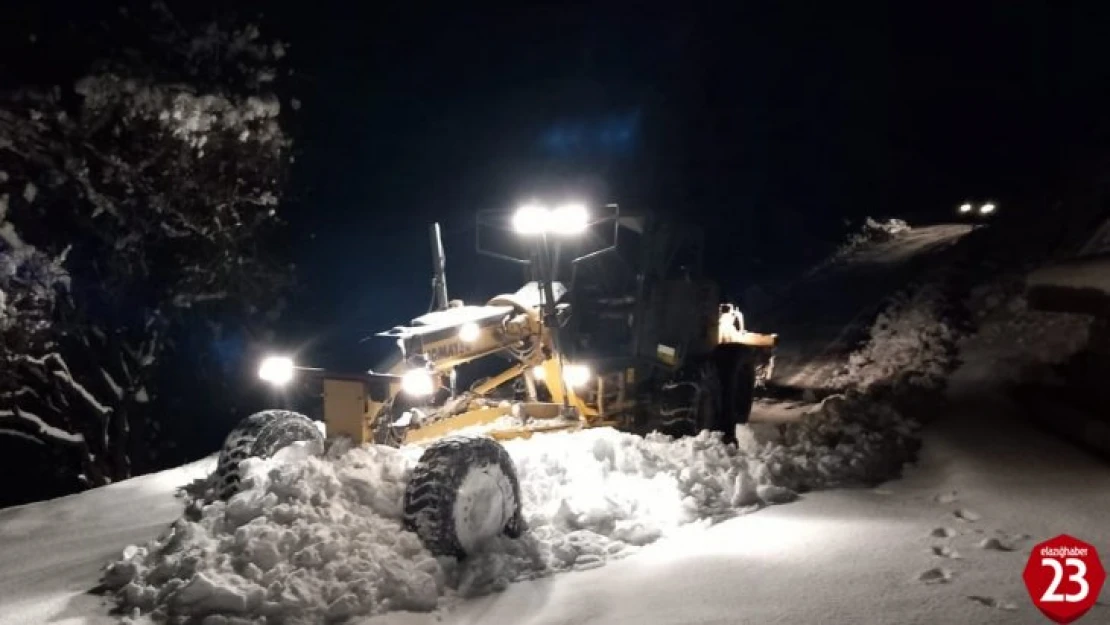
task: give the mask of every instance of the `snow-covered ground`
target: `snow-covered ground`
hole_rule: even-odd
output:
[[[216,464],[214,458],[54,500],[0,510],[0,623],[26,625],[49,623],[114,623],[118,620],[109,617],[106,601],[87,592],[98,585],[104,564],[118,557],[122,549],[129,544],[152,539],[166,530],[170,523],[182,515],[182,501],[175,496],[176,489],[209,474]]]
[[[955,334],[937,305],[940,293],[928,284],[893,299],[853,358],[843,364],[838,387],[856,389],[798,410],[784,423],[742,429],[738,447],[727,447],[711,436],[675,440],[655,436],[643,438],[608,430],[546,435],[506,445],[519,470],[530,535],[521,541],[504,540],[462,564],[434,558],[399,524],[401,487],[418,451],[367,447],[323,460],[293,448],[274,461],[252,461],[248,490],[225,503],[187,510],[175,492],[212,468],[204,462],[50,502],[0,511],[0,624],[115,622],[109,611],[119,601],[129,621],[174,614],[213,625],[237,623],[317,623],[349,617],[351,623],[574,623],[1042,623],[1025,593],[1020,574],[1032,544],[1063,532],[1078,536],[1110,554],[1110,473],[1104,463],[1024,423],[994,386],[1001,381],[996,334],[1015,323],[1037,323],[988,287],[973,291],[985,318],[1001,319],[962,345],[961,366],[950,379],[947,403],[920,404],[936,411],[908,418],[894,410],[889,388],[936,388],[951,366]],[[1090,623],[1110,621],[1110,609],[1103,601],[1086,618]],[[103,583],[120,590],[118,596],[88,593]],[[923,438],[919,462],[902,471]],[[1079,342],[1072,336],[1058,350],[1062,355]]]
[[[1031,605],[1020,576],[1032,544],[1066,531],[1110,552],[1110,473],[1104,463],[1008,417],[1015,409],[985,390],[982,372],[966,366],[953,376],[949,411],[925,432],[921,461],[903,479],[870,489],[815,492],[788,506],[778,506],[652,545],[634,556],[600,569],[512,585],[505,592],[460,604],[440,622],[431,617],[382,617],[369,623],[515,623],[538,625],[597,623],[703,624],[714,623],[1045,623],[1044,617]],[[1105,623],[1110,619],[1105,590],[1102,601],[1080,622]]]
[[[803,420],[785,427],[771,440],[760,440],[745,427],[739,447],[726,445],[709,433],[678,439],[657,435],[643,437],[604,428],[572,433],[558,433],[505,443],[519,474],[528,534],[521,540],[501,539],[462,563],[430,556],[413,533],[402,530],[401,505],[405,484],[420,449],[365,446],[322,458],[293,449],[268,461],[250,460],[246,490],[227,501],[208,504],[174,524],[173,531],[147,544],[128,547],[104,578],[127,612],[137,615],[200,617],[216,614],[293,623],[315,623],[338,618],[370,616],[399,611],[443,611],[463,599],[502,590],[513,582],[600,567],[608,561],[630,557],[646,545],[772,505],[794,501],[798,490],[873,483],[895,475],[916,449],[915,424],[884,405],[848,396],[828,398]]]
[[[1043,617],[1029,604],[1020,575],[1032,543],[1067,531],[1110,552],[1110,470],[1094,458],[1010,418],[1013,408],[984,390],[982,370],[968,364],[953,377],[951,408],[925,432],[921,461],[902,479],[875,488],[816,491],[789,505],[771,507],[710,526],[692,524],[605,566],[517,582],[497,593],[445,603],[443,610],[434,613],[390,612],[352,622],[420,624],[455,623],[588,624],[592,623],[687,624],[734,622],[789,623],[1044,623]],[[180,515],[180,503],[172,491],[203,473],[205,466],[193,465],[55,501],[2,511],[0,523],[0,623],[110,623],[105,602],[84,592],[99,584],[99,568],[129,544],[152,537]],[[1085,619],[1093,624],[1110,618],[1105,599]]]

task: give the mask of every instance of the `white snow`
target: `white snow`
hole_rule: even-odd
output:
[[[51,438],[70,443],[84,443],[84,436],[79,433],[72,433],[60,428],[49,425],[38,415],[22,409],[16,411],[5,409],[0,411],[0,424],[9,423],[25,422],[31,424],[35,430],[34,434],[43,437]]]
[[[122,388],[115,380],[107,370],[101,368],[100,371],[105,382],[109,387],[114,395],[118,398],[122,398],[124,393]]]
[[[132,542],[154,538],[182,513],[182,501],[174,495],[177,488],[208,474],[213,469],[214,459],[208,459],[168,471],[144,476],[64,498],[0,510],[0,623],[7,625],[38,625],[44,623],[115,623],[102,599],[87,593],[99,583],[102,568]]]
[[[845,367],[826,384],[831,388],[855,387],[866,390],[878,384],[905,384],[931,389],[940,388],[949,373],[953,359],[951,351],[959,336],[943,316],[944,297],[939,284],[926,284],[920,287],[897,294],[872,324],[867,342],[862,348],[851,354]]]
[[[1028,277],[1029,287],[1046,286],[1067,287],[1081,289],[1091,289],[1104,293],[1110,293],[1110,264],[1105,255],[1099,257],[1081,258],[1041,268],[1031,273]]]
[[[977,286],[970,294],[968,306],[975,313],[978,332],[960,341],[965,354],[988,359],[992,378],[998,381],[1018,381],[1028,368],[1062,363],[1081,349],[1089,338],[1093,318],[1089,316],[1059,313],[1047,313],[1029,309],[1022,290],[1023,284],[1020,276],[1013,275],[999,278]]]
[[[981,394],[987,381],[966,367],[953,376],[950,413],[925,432],[921,461],[903,479],[880,488],[816,492],[789,506],[772,507],[701,530],[681,533],[603,568],[513,584],[501,593],[475,599],[450,608],[445,615],[392,614],[354,622],[360,625],[446,625],[488,623],[539,625],[765,623],[888,623],[928,625],[933,623],[1038,624],[1046,621],[1029,600],[1020,575],[1033,544],[1063,532],[1074,534],[1110,552],[1110,528],[1103,522],[1110,511],[1110,473],[1100,461],[1007,417],[1015,408],[992,395]],[[982,516],[975,524],[955,520],[951,513],[962,506],[940,503],[937,498],[954,492],[965,508],[973,506]],[[1102,601],[1080,622],[1101,623],[1110,619],[1105,590]],[[994,540],[1016,546],[1014,552],[982,547]],[[999,427],[1011,434],[1002,442]]]
[[[887,408],[849,395],[831,397],[800,422],[784,427],[775,440],[760,440],[748,429],[741,430],[741,446],[727,446],[711,433],[675,440],[661,435],[637,436],[605,428],[568,433],[555,433],[504,443],[518,472],[528,533],[522,541],[500,538],[461,564],[432,558],[415,535],[401,528],[401,507],[404,485],[421,449],[366,446],[321,459],[297,450],[267,461],[248,460],[246,490],[228,501],[206,505],[195,520],[179,520],[170,535],[128,550],[105,577],[126,608],[163,616],[225,614],[308,623],[341,616],[371,616],[399,610],[424,611],[446,608],[461,599],[500,590],[514,582],[566,571],[591,569],[633,554],[657,540],[797,498],[796,490],[872,482],[894,475],[911,453],[914,424]]]
[[[437,611],[422,614],[412,607],[349,620],[356,625],[448,625],[474,623],[545,625],[768,623],[1044,623],[1026,595],[1020,574],[1033,544],[1065,531],[1109,550],[1110,476],[1101,462],[1007,417],[1014,408],[982,393],[984,371],[965,367],[953,379],[952,412],[926,431],[921,461],[902,480],[877,488],[815,492],[790,505],[770,507],[707,527],[694,523],[605,566],[515,582],[501,592],[463,600],[436,598]],[[65,499],[0,512],[0,622],[22,625],[34,623],[109,623],[108,608],[83,592],[97,584],[99,566],[137,538],[156,535],[181,512],[172,488],[204,473],[207,466],[139,478]],[[196,606],[200,600],[234,612],[256,600],[249,587],[240,587],[203,567],[189,582],[179,605]],[[356,479],[357,472],[378,469],[350,464],[347,478],[370,508],[392,506],[391,480]],[[410,562],[379,592],[371,585],[360,587],[367,597],[396,597],[421,572]],[[312,589],[313,576],[301,573],[282,581],[291,605]],[[322,549],[334,535],[317,535],[298,518],[281,528],[296,538],[309,535]],[[445,583],[461,576],[414,547],[414,561],[426,562],[433,580],[441,569]],[[290,541],[258,541],[250,556],[266,563],[266,545],[290,545]],[[1110,613],[1103,598],[1084,622],[1105,622]],[[952,514],[958,509],[973,509],[981,516],[975,524],[958,521]],[[368,562],[357,574],[375,582],[385,571]],[[254,468],[284,470],[322,461],[292,458],[292,465]],[[343,509],[330,504],[320,508],[320,516],[342,518]],[[362,546],[368,560],[378,546],[376,535]],[[243,526],[244,538],[266,524],[255,520]],[[372,527],[375,518],[351,517],[346,522]],[[246,548],[228,557],[246,565]],[[338,603],[335,610],[357,609],[361,604]],[[336,569],[358,562],[336,557]],[[994,542],[1016,550],[996,549]]]
[[[885,221],[881,221],[868,216],[858,230],[850,234],[840,246],[823,262],[814,267],[809,273],[813,274],[831,265],[844,262],[860,251],[872,248],[878,243],[885,242],[900,238],[914,230],[906,221],[898,219],[889,219]]]

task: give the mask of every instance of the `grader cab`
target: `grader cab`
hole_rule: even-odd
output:
[[[426,445],[406,491],[405,522],[436,554],[464,556],[493,535],[523,533],[519,488],[510,457],[497,441],[551,432],[602,426],[643,433],[656,430],[679,436],[709,429],[729,440],[750,414],[758,371],[770,372],[776,335],[749,332],[737,308],[721,300],[718,286],[702,276],[700,230],[641,216],[622,216],[614,204],[593,212],[575,203],[553,209],[530,204],[513,214],[482,213],[476,222],[477,252],[519,263],[530,278],[518,291],[493,297],[482,305],[467,305],[447,298],[444,254],[437,224],[432,226],[434,308],[430,312],[378,335],[395,341],[400,353],[386,372],[338,373],[300,367],[287,358],[273,357],[261,363],[259,377],[279,385],[301,374],[322,380],[323,416],[328,439],[346,438],[357,444]],[[297,413],[271,410],[250,416],[227,438],[218,467],[223,497],[239,489],[239,462],[248,457],[270,455],[293,442],[320,439],[319,427]],[[504,363],[499,373],[468,380],[468,364],[488,360]],[[521,243],[514,254],[487,244],[507,237]],[[483,230],[495,233],[483,243]]]

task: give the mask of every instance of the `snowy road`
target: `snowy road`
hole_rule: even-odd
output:
[[[1012,407],[984,393],[983,383],[966,368],[953,378],[953,410],[927,431],[922,461],[901,480],[870,490],[843,490],[812,493],[795,503],[732,519],[710,528],[691,527],[636,554],[599,568],[510,585],[504,592],[461,602],[438,614],[391,613],[355,623],[419,625],[489,623],[532,625],[771,623],[1045,623],[1029,601],[1021,581],[1022,568],[1033,543],[1067,531],[1110,553],[1110,472],[1103,463],[1009,417]],[[102,600],[85,592],[98,584],[100,565],[128,545],[152,537],[180,513],[172,489],[198,476],[204,467],[193,465],[67,498],[0,512],[0,624],[113,623]],[[1080,623],[1110,621],[1106,598]],[[990,537],[1016,548],[1015,552],[980,547]],[[948,581],[930,584],[920,579],[928,572]],[[956,517],[956,511],[973,511],[974,523]]]
[[[116,619],[110,617],[104,600],[87,592],[99,584],[102,567],[128,545],[156,537],[182,514],[182,502],[174,495],[177,488],[206,475],[214,467],[214,460],[204,460],[175,469],[140,477],[102,488],[50,501],[0,510],[0,625],[115,623]]]
[[[774,327],[769,329],[780,334],[780,343],[777,351],[775,377],[776,385],[793,389],[819,388],[845,360],[860,332],[866,329],[886,297],[911,280],[947,249],[972,230],[970,225],[946,224],[916,228],[889,241],[868,246],[837,263],[805,276],[790,288],[785,298],[763,315]]]

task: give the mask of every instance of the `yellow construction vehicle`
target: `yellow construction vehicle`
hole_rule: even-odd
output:
[[[447,298],[444,255],[438,224],[432,226],[434,308],[430,312],[378,335],[395,341],[400,353],[387,371],[346,374],[301,367],[290,358],[275,356],[261,362],[259,377],[279,386],[301,375],[321,379],[324,426],[328,439],[346,438],[356,444],[426,445],[408,485],[404,502],[406,523],[435,554],[463,556],[496,534],[517,535],[524,530],[517,479],[511,460],[498,440],[605,425],[631,432],[663,431],[675,435],[719,430],[728,441],[749,417],[757,375],[769,375],[777,335],[749,332],[737,307],[721,302],[717,285],[701,276],[702,235],[699,229],[654,220],[649,216],[623,216],[614,204],[591,211],[577,203],[551,208],[530,204],[511,214],[493,211],[477,215],[477,252],[520,263],[531,278],[517,292],[495,296],[483,305],[465,305]],[[303,414],[270,409],[248,417],[227,438],[217,467],[223,496],[232,496],[239,486],[239,463],[247,457],[265,457],[294,442],[321,440],[320,428]],[[506,362],[500,373],[467,381],[467,365],[492,359]],[[518,254],[498,248],[489,241],[513,242]]]

